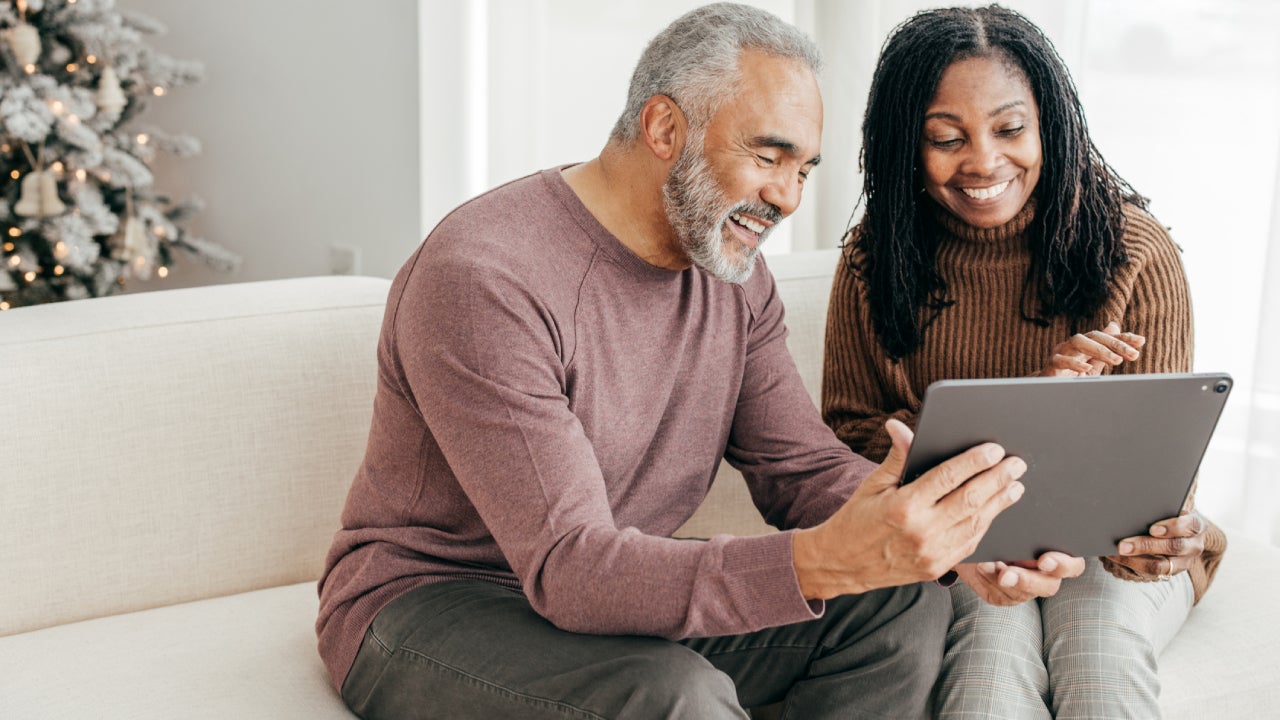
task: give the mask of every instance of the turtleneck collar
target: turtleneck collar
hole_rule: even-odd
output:
[[[1035,199],[1033,196],[1012,219],[1003,225],[991,228],[979,228],[965,223],[930,198],[933,216],[944,230],[963,242],[993,246],[1005,244],[1021,237],[1035,216]]]

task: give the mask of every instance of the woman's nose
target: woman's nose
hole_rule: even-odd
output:
[[[1004,158],[997,144],[988,139],[977,139],[969,143],[966,154],[960,169],[967,174],[983,176],[990,175],[1003,163]]]

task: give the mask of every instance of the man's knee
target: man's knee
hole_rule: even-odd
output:
[[[644,718],[657,717],[694,720],[749,717],[738,703],[736,687],[730,678],[697,653],[681,645],[674,643],[664,648],[619,659],[619,672],[611,674],[611,681],[622,684],[618,691],[620,700],[618,718]]]
[[[868,644],[874,656],[887,662],[912,668],[913,673],[923,669],[925,673],[940,666],[947,630],[952,620],[952,606],[947,591],[934,583],[917,583],[910,585],[883,589],[862,595],[838,599],[829,603],[827,612],[844,616],[837,623],[848,641],[858,644]]]
[[[953,618],[953,607],[947,590],[931,581],[895,588],[904,604],[898,623],[904,632],[899,632],[903,652],[921,663],[927,663],[934,668],[934,674],[940,668],[948,630]]]
[[[886,611],[897,616],[891,621],[896,630],[905,630],[906,636],[923,636],[937,640],[943,639],[953,617],[953,606],[947,590],[933,582],[923,582],[878,591],[889,595],[884,605]]]

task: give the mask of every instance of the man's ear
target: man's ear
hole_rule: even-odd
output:
[[[655,157],[664,162],[673,162],[681,153],[687,132],[687,121],[683,112],[670,97],[663,95],[654,95],[647,100],[640,112],[640,129],[643,140]]]

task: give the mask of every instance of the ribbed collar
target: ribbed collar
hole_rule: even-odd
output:
[[[1006,245],[1015,240],[1021,245],[1021,237],[1035,217],[1035,200],[1032,196],[1015,217],[1005,224],[992,228],[977,228],[962,221],[936,202],[931,202],[934,218],[945,231],[964,242],[992,246]]]

